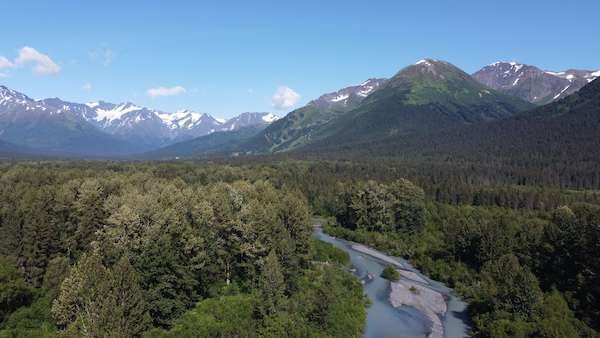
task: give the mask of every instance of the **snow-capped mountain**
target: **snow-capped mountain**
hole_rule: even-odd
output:
[[[217,131],[234,131],[247,126],[269,124],[276,119],[275,115],[268,113],[243,113],[228,120],[218,119],[208,114],[187,110],[182,110],[171,113],[153,110],[135,105],[131,103],[113,104],[102,102],[93,102],[86,105],[96,112],[87,119],[102,129],[114,134],[130,134],[138,129],[145,131],[151,130],[153,136],[159,136],[163,140],[162,145],[207,135]]]
[[[387,79],[371,78],[358,85],[347,87],[331,93],[324,94],[317,99],[311,102],[321,109],[331,109],[338,110],[336,109],[344,110],[356,105],[373,92],[387,82]]]
[[[0,139],[9,134],[12,143],[36,146],[34,141],[23,140],[20,134],[25,129],[32,133],[42,126],[49,140],[62,135],[51,136],[55,133],[49,127],[55,124],[67,129],[71,126],[79,126],[86,130],[93,130],[106,136],[136,146],[139,151],[146,151],[174,143],[210,134],[217,131],[234,131],[247,126],[266,126],[277,118],[271,113],[244,113],[228,120],[219,120],[208,114],[185,110],[170,113],[139,106],[129,102],[117,104],[101,101],[84,104],[63,101],[57,98],[34,100],[19,92],[0,86]]]
[[[57,99],[35,100],[19,92],[0,86],[0,138],[13,144],[39,150],[49,154],[56,153],[77,155],[82,154],[90,156],[118,155],[136,151],[136,146],[102,131],[86,121],[84,114],[91,114],[85,105],[77,104],[70,104]]]
[[[359,106],[362,101],[382,87],[387,83],[388,79],[372,78],[359,84],[343,88],[336,91],[324,94],[302,107],[290,112],[286,116],[267,127],[245,145],[248,151],[283,151],[301,147],[314,139],[314,132],[321,129],[331,121]]]
[[[536,104],[545,104],[564,97],[575,92],[596,78],[600,76],[600,71],[578,70],[572,69],[558,72],[542,70],[534,66],[522,64],[515,62],[497,62],[485,67],[473,74],[473,77],[481,83],[504,94],[516,96]]]
[[[231,131],[238,130],[245,127],[254,126],[267,125],[277,120],[278,118],[277,116],[271,113],[261,112],[246,112],[241,114],[222,123],[221,130]]]

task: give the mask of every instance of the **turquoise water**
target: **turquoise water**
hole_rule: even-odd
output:
[[[389,282],[379,276],[387,264],[379,259],[357,251],[352,248],[353,243],[345,240],[334,238],[322,232],[321,228],[316,228],[314,235],[319,240],[330,243],[348,253],[351,259],[353,272],[363,283],[365,293],[372,303],[368,309],[368,314],[364,338],[410,338],[427,337],[430,331],[431,323],[423,314],[414,308],[405,306],[400,308],[393,308],[388,300],[389,290]],[[443,320],[445,338],[457,338],[468,337],[469,326],[466,311],[466,303],[454,295],[453,291],[441,283],[429,279],[416,270],[405,260],[400,258],[387,256],[392,259],[404,269],[415,272],[429,283],[428,287],[443,294],[448,301],[448,310]]]

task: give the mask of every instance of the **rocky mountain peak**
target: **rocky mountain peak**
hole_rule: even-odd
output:
[[[480,70],[473,74],[474,78],[481,83],[491,88],[499,91],[505,94],[519,97],[533,103],[540,104],[545,104],[561,98],[573,93],[600,75],[595,72],[587,70],[570,69],[565,71],[545,71],[535,66],[511,62],[499,61],[484,67]]]

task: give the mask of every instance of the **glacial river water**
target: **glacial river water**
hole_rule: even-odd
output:
[[[367,254],[352,247],[355,243],[332,237],[324,233],[320,227],[316,227],[314,234],[317,239],[332,244],[348,253],[351,258],[353,273],[362,281],[365,293],[371,301],[368,311],[367,323],[364,334],[364,338],[407,338],[430,337],[432,322],[424,313],[411,306],[402,306],[394,309],[389,300],[390,288],[390,282],[380,277],[382,271],[392,260],[398,268],[414,272],[426,282],[419,284],[442,294],[446,300],[448,308],[445,314],[440,316],[443,324],[443,337],[448,338],[457,338],[468,337],[469,325],[466,310],[466,303],[459,299],[452,290],[441,283],[431,280],[422,274],[402,258],[388,256],[375,250],[376,255]]]

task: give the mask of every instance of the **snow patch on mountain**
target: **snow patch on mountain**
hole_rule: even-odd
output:
[[[99,122],[103,121],[107,122],[111,122],[118,119],[122,118],[126,114],[132,112],[141,110],[143,108],[130,103],[124,103],[126,104],[121,104],[117,106],[112,109],[104,109],[98,108],[94,111],[96,111],[96,115],[95,120]]]
[[[566,90],[568,90],[571,85],[570,84],[566,86],[563,90],[553,97],[554,100],[558,99]]]
[[[600,75],[595,72],[585,70],[571,69],[560,71],[541,70],[540,68],[515,62],[498,61],[485,67],[473,74],[474,78],[485,85],[506,94],[519,97],[533,103],[544,104],[558,99],[564,97],[573,93]]]
[[[265,123],[269,123],[269,124],[277,120],[278,118],[279,117],[272,113],[269,113],[263,116],[262,115],[262,119]]]
[[[343,94],[339,95],[331,99],[331,102],[337,102],[345,100],[349,97],[349,94]]]
[[[381,86],[388,80],[384,79],[379,79],[371,78],[357,85],[346,87],[335,92],[328,93],[323,95],[316,100],[311,103],[324,108],[339,107],[351,107],[357,104]]]
[[[174,113],[158,113],[156,114],[163,122],[168,128],[172,129],[183,128],[188,129],[192,129],[196,124],[202,120],[205,114],[187,110],[181,110]]]

